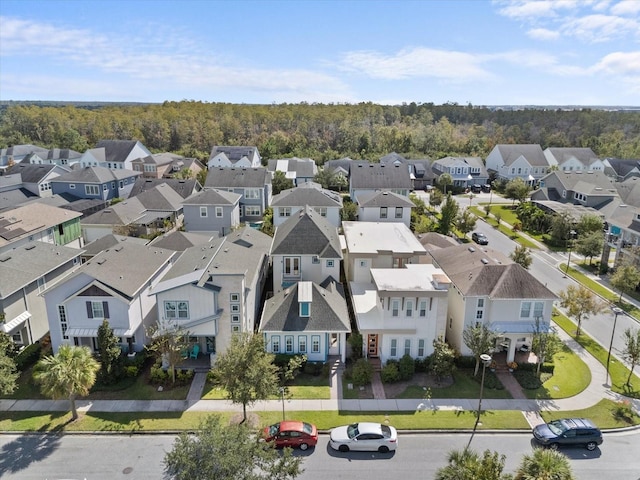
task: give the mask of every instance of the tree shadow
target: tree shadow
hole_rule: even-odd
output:
[[[36,431],[23,434],[19,437],[3,446],[0,452],[0,479],[6,474],[12,473],[15,474],[26,469],[32,464],[44,460],[56,450],[60,445],[61,434],[64,430],[65,425],[70,422],[66,422],[65,424],[57,426],[50,430],[50,424],[44,425]]]

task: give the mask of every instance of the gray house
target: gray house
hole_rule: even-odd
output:
[[[236,193],[214,189],[209,190],[204,190],[190,197],[183,202],[184,223],[185,231],[190,232],[218,232],[218,236],[225,236],[240,225],[239,203],[241,195]]]
[[[284,190],[273,197],[271,204],[273,211],[273,224],[276,228],[290,217],[295,215],[307,205],[312,208],[336,227],[340,227],[341,223],[340,212],[343,205],[342,198],[338,193],[324,189],[319,184],[312,182],[307,182],[295,188]]]
[[[21,187],[40,197],[48,197],[52,196],[52,182],[68,173],[70,169],[53,164],[41,164],[19,163],[7,168],[6,175],[12,176],[20,174],[22,182]]]
[[[131,170],[114,170],[103,167],[92,167],[94,166],[77,169],[60,176],[51,181],[53,194],[69,194],[78,198],[93,199],[98,199],[106,202],[114,198],[128,198],[136,180],[142,174]]]
[[[273,176],[278,171],[284,173],[286,178],[292,180],[295,186],[299,186],[305,183],[313,181],[318,170],[315,161],[309,158],[296,158],[278,159],[269,159],[267,168]]]
[[[367,192],[384,191],[390,191],[408,197],[413,185],[409,171],[406,165],[400,164],[371,164],[366,165],[360,164],[350,169],[350,188],[349,192],[352,200],[357,201],[359,194]]]
[[[213,146],[207,165],[209,169],[222,167],[223,168],[252,168],[261,166],[261,158],[257,148],[254,146]]]

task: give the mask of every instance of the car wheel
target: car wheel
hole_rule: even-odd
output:
[[[340,445],[338,450],[341,452],[347,452],[349,451],[349,447],[346,445]]]
[[[548,448],[552,450],[558,450],[559,448],[559,444],[557,443],[553,443],[549,444]]]
[[[381,453],[387,453],[389,452],[389,448],[388,447],[383,445],[378,448],[378,451]]]
[[[588,442],[586,445],[587,450],[592,451],[596,449],[597,447],[597,443],[595,442]]]
[[[299,447],[301,451],[302,450],[304,451],[306,450],[310,447],[309,446],[307,443],[301,443]]]

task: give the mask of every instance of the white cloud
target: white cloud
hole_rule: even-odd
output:
[[[610,10],[612,14],[617,15],[635,15],[640,14],[640,2],[637,0],[623,0],[618,3],[613,5]]]
[[[502,15],[510,18],[532,20],[541,17],[553,17],[557,15],[559,11],[574,9],[577,4],[577,0],[512,0],[508,1],[493,2],[499,5],[505,5],[497,11]]]
[[[528,31],[527,34],[530,37],[537,40],[555,40],[559,38],[560,34],[559,32],[543,28],[535,28]]]
[[[627,33],[637,34],[640,29],[640,23],[634,19],[630,19],[614,16],[597,14],[585,16],[568,22],[562,27],[562,33],[566,35],[573,36],[588,42],[603,42],[611,40],[612,38],[624,36]]]
[[[390,55],[369,51],[359,51],[349,52],[343,55],[341,63],[341,68],[348,71],[360,72],[373,78],[393,80],[421,77],[431,77],[445,79],[455,82],[464,82],[492,77],[490,72],[481,68],[479,56],[467,53],[419,47],[401,50],[394,55]]]
[[[621,75],[625,76],[629,75],[633,76],[640,77],[640,51],[634,52],[617,52],[611,53],[602,58],[603,59],[591,68],[595,71],[609,75]]]

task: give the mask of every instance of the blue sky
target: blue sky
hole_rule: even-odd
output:
[[[365,101],[383,104],[422,102],[486,105],[640,105],[640,0],[502,0],[342,1],[338,0],[240,1],[187,0],[177,1],[135,0],[90,1],[85,0],[1,0],[0,5],[0,100],[121,101],[152,102],[191,100],[240,103],[355,103]]]

